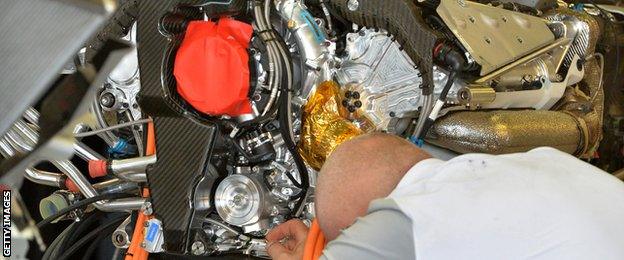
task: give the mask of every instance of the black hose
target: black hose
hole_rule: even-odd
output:
[[[290,124],[287,122],[289,119],[288,110],[288,106],[292,105],[288,101],[287,95],[291,95],[290,90],[286,90],[282,89],[282,92],[280,96],[280,109],[279,113],[278,120],[280,124],[280,131],[283,139],[287,148],[292,155],[296,166],[298,171],[301,178],[300,186],[302,190],[300,194],[302,196],[296,204],[293,217],[298,217],[297,214],[305,201],[306,194],[309,186],[309,175],[307,169],[303,160],[298,152],[295,142],[290,138],[291,134],[290,133],[294,130],[289,127]]]
[[[90,228],[94,222],[100,218],[101,216],[100,212],[96,212],[96,213],[85,216],[83,220],[79,222],[75,222],[72,229],[67,232],[66,237],[58,246],[57,250],[50,255],[50,259],[56,259],[60,252],[64,252],[68,245],[75,243],[75,241],[79,239],[80,235]]]
[[[446,101],[448,94],[450,90],[451,89],[457,74],[458,73],[454,70],[453,70],[451,71],[450,71],[448,79],[440,95],[439,100],[442,101]]]
[[[46,225],[68,213],[73,210],[86,206],[99,201],[113,199],[118,199],[125,198],[134,197],[134,195],[121,193],[113,193],[109,194],[104,194],[100,195],[90,198],[82,200],[62,209],[58,212],[54,214],[37,223],[37,228],[41,228]]]
[[[44,253],[42,257],[43,260],[54,259],[56,259],[57,251],[58,253],[59,246],[63,241],[67,239],[67,234],[73,229],[76,224],[77,223],[72,223],[62,232],[60,233],[48,247]]]
[[[446,99],[449,92],[455,80],[457,74],[457,70],[451,70],[447,81],[434,107],[425,122],[422,130],[417,137],[416,143],[422,146],[422,142],[426,136],[429,130],[433,125],[433,124],[437,118],[440,111],[442,105],[446,103]]]
[[[117,225],[119,225],[128,215],[123,215],[116,218],[100,226],[84,236],[73,245],[58,258],[60,260],[68,259],[71,256],[78,250],[82,248],[86,243],[90,241],[95,237],[102,234],[112,234]]]

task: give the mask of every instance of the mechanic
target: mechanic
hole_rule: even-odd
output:
[[[624,259],[624,183],[612,176],[572,156],[551,148],[540,148],[524,153],[504,155],[466,154],[447,161],[436,159],[401,138],[384,134],[371,134],[346,142],[334,151],[319,173],[315,205],[318,222],[328,242],[321,259]],[[292,220],[273,229],[267,236],[267,250],[274,259],[302,259],[308,227],[300,221]]]

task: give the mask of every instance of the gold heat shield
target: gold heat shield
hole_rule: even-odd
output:
[[[338,84],[332,81],[326,81],[317,86],[316,91],[308,101],[303,110],[303,120],[299,150],[302,157],[308,164],[316,170],[320,169],[330,154],[342,143],[365,133],[375,128],[370,127],[370,122],[358,111],[350,114],[342,104],[342,93]]]

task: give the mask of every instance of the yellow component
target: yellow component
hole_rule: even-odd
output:
[[[350,114],[342,104],[342,93],[338,84],[332,81],[326,81],[318,85],[316,91],[308,101],[303,110],[303,121],[301,139],[299,146],[299,150],[304,160],[316,170],[320,169],[329,155],[333,152],[336,147],[342,143],[374,129],[371,125],[370,121],[358,111]]]

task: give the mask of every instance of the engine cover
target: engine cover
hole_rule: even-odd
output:
[[[485,75],[554,41],[554,36],[543,19],[528,15],[464,0],[442,0],[436,11],[445,23],[478,64],[482,66],[481,75]]]
[[[251,25],[228,18],[222,18],[218,22],[206,21],[193,21],[189,23],[184,39],[177,53],[174,70],[174,74],[178,84],[177,89],[179,94],[198,111],[210,115],[219,115],[238,116],[251,113],[252,109],[248,97],[250,81],[249,62],[249,56],[247,52],[253,30]]]

